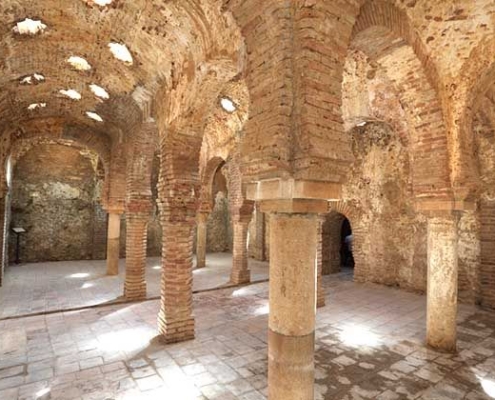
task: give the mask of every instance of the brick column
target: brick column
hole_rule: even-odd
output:
[[[319,218],[318,222],[318,226],[317,239],[318,237],[316,254],[317,270],[317,307],[319,308],[325,306],[325,294],[322,283],[322,273],[323,269],[322,268],[323,263],[322,256],[322,240],[323,242],[322,233],[322,229],[323,219]]]
[[[316,214],[288,214],[276,213],[270,215],[270,251],[269,326],[269,352],[268,387],[270,400],[285,400],[289,399],[314,400],[314,340],[316,305],[316,267],[315,259],[317,247],[318,218]]]
[[[436,349],[448,352],[455,352],[456,348],[457,293],[458,289],[458,254],[457,247],[458,237],[457,228],[458,218],[455,214],[445,216],[437,216],[428,218],[428,271],[427,294],[427,344]]]
[[[146,298],[146,268],[147,246],[147,227],[153,210],[151,185],[152,165],[157,131],[155,121],[149,118],[134,135],[129,144],[127,156],[126,205],[126,272],[124,288],[124,296],[128,299],[141,299]]]
[[[126,218],[126,273],[124,287],[124,296],[128,299],[141,299],[146,298],[146,267],[147,245],[147,228],[151,212],[152,205],[150,200],[136,201],[137,200],[127,203]]]
[[[192,238],[194,221],[192,217],[187,223],[178,221],[166,221],[162,224],[164,241],[162,260],[161,299],[161,307],[158,317],[159,331],[165,343],[171,343],[194,339],[194,318],[192,314]]]
[[[246,215],[238,215],[233,218],[233,261],[230,282],[237,285],[251,282],[250,281],[250,271],[248,267],[248,252],[247,247],[248,227],[252,214]]]
[[[107,275],[118,275],[119,271],[119,267],[118,267],[120,255],[120,228],[121,212],[109,211],[108,218],[107,248]]]
[[[197,261],[196,264],[196,268],[202,268],[206,267],[206,256],[207,234],[207,223],[208,213],[199,213],[197,220],[197,226],[196,249],[196,257]]]
[[[161,290],[161,300],[158,318],[158,327],[161,339],[165,343],[173,343],[193,339],[195,335],[195,327],[192,306],[193,300],[192,291],[193,273],[193,233],[196,226],[197,213],[199,209],[200,180],[198,175],[199,169],[199,159],[193,158],[193,154],[199,155],[202,141],[202,137],[198,135],[181,134],[177,133],[171,141],[164,140],[160,143],[161,153],[160,177],[158,182],[160,215],[163,234]],[[189,149],[192,158],[183,156],[188,153],[183,149]]]

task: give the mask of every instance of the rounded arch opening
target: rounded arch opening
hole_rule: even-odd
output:
[[[22,235],[19,258],[17,257],[15,235],[10,236],[9,256],[10,262],[34,262],[101,259],[105,257],[105,247],[99,245],[99,232],[106,230],[106,221],[101,216],[99,201],[104,173],[103,168],[98,156],[95,152],[65,145],[44,143],[29,149],[21,155],[14,167],[11,191],[11,228],[23,228],[26,232]]]

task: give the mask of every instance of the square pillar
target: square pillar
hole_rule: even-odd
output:
[[[457,308],[458,276],[458,234],[457,230],[458,218],[455,214],[428,218],[427,238],[428,252],[427,301],[427,344],[436,350],[450,352],[456,352],[456,330]]]

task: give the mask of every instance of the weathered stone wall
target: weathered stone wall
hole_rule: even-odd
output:
[[[345,215],[350,221],[354,236],[355,280],[363,282],[372,282],[399,286],[411,290],[424,291],[426,287],[426,220],[415,212],[412,188],[409,153],[408,149],[397,135],[388,125],[381,123],[370,123],[363,127],[352,130],[353,150],[355,161],[348,175],[348,180],[343,189],[343,199],[349,205],[350,215]]]
[[[470,284],[470,288],[474,293],[475,301],[486,307],[495,308],[495,184],[495,177],[493,173],[495,169],[495,128],[482,118],[478,118],[474,124],[475,150],[478,171],[480,182],[478,209],[477,214],[472,213],[471,219],[478,222],[472,226],[479,228],[470,234],[470,240],[465,247],[469,247],[478,250],[479,258],[472,268]],[[465,280],[460,278],[460,285]]]
[[[25,154],[16,164],[13,176],[12,199],[12,215],[11,226],[23,227],[27,232],[21,238],[21,259],[26,262],[57,260],[91,259],[93,255],[93,241],[96,190],[95,156],[90,153],[84,152],[65,146],[42,145]],[[15,259],[15,235],[11,235],[9,248],[10,260]]]

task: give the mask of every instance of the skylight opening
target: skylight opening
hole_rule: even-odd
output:
[[[28,106],[28,110],[30,111],[34,111],[34,110],[46,108],[47,104],[45,103],[33,103]]]
[[[86,114],[89,118],[94,120],[98,122],[103,122],[103,118],[95,112],[87,111]]]
[[[101,99],[102,99],[106,100],[110,98],[109,93],[103,88],[95,84],[91,84],[90,87],[90,88],[94,95]]]
[[[133,58],[130,52],[125,44],[124,44],[112,42],[108,45],[110,49],[110,50],[115,58],[123,62],[127,65],[132,65],[133,63]]]
[[[220,100],[220,104],[223,109],[227,112],[232,113],[236,111],[237,110],[237,106],[234,102],[234,101],[227,97],[222,97]]]
[[[59,93],[73,100],[81,100],[82,97],[80,93],[73,89],[71,89],[65,90],[63,89],[59,91]]]
[[[18,22],[14,28],[13,27],[13,32],[20,35],[30,35],[32,36],[43,33],[46,30],[47,26],[39,20],[33,20],[27,17],[25,20]]]
[[[103,7],[110,5],[113,1],[114,0],[86,0],[87,3],[94,4],[98,6]]]
[[[24,77],[19,80],[20,84],[25,85],[30,85],[34,83],[35,84],[46,81],[45,80],[45,78],[42,74],[34,73],[33,75],[29,75]]]
[[[91,66],[87,60],[81,57],[77,56],[71,56],[67,61],[72,67],[79,71],[87,71],[91,70]]]

